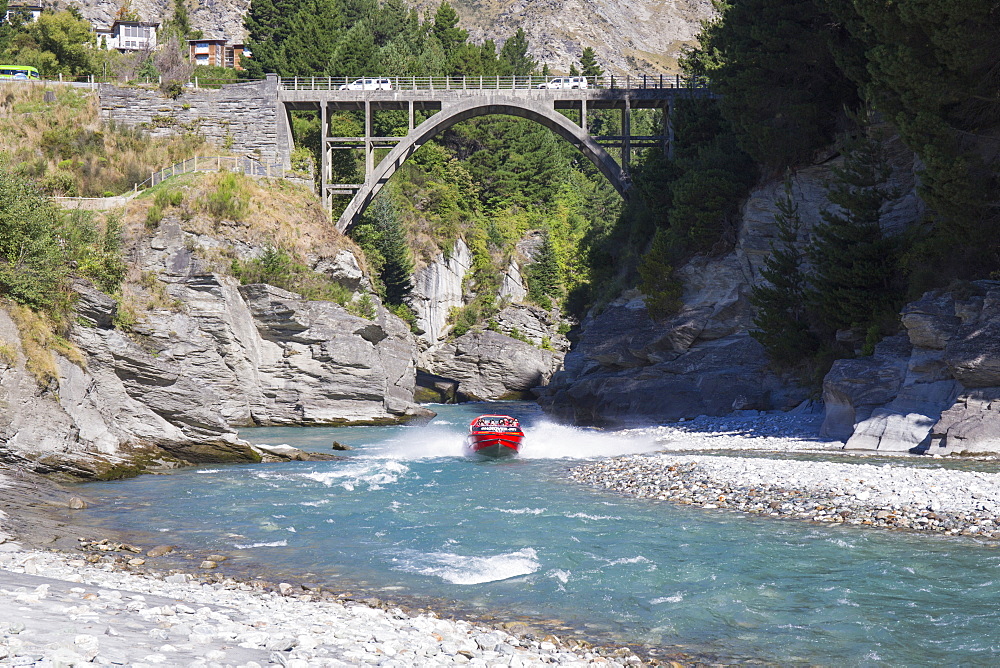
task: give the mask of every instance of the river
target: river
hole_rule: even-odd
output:
[[[554,620],[598,640],[662,647],[680,644],[696,652],[731,657],[754,657],[783,664],[862,665],[992,664],[1000,651],[1000,551],[974,540],[820,525],[629,499],[569,482],[564,472],[580,460],[654,450],[654,444],[639,438],[549,424],[532,403],[435,406],[440,415],[425,426],[330,428],[257,428],[240,433],[253,443],[287,443],[306,450],[328,452],[334,439],[351,447],[342,460],[247,466],[201,466],[162,475],[88,485],[87,494],[97,502],[86,512],[94,522],[160,535],[159,541],[233,555],[233,563],[390,597],[441,602],[470,612]],[[469,420],[478,413],[500,411],[520,417],[527,437],[521,458],[499,462],[474,462],[460,457],[461,437]]]

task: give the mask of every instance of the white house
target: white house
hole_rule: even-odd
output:
[[[25,3],[13,3],[8,5],[4,18],[5,23],[10,22],[12,18],[19,16],[23,16],[27,21],[32,22],[37,21],[44,8],[40,5]]]
[[[161,23],[137,21],[116,20],[109,28],[99,28],[95,30],[98,45],[103,46],[109,50],[113,49],[123,53],[134,51],[150,51],[155,49],[157,45],[157,32]]]

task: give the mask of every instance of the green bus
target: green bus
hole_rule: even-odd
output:
[[[40,81],[40,76],[38,70],[34,67],[30,66],[8,65],[0,65],[0,81],[7,80]]]

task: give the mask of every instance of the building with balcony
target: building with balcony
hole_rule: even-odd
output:
[[[108,28],[95,29],[98,45],[110,50],[117,50],[123,53],[139,51],[151,51],[156,49],[157,43],[157,33],[161,23],[117,20]]]
[[[244,44],[228,44],[226,39],[217,39],[203,38],[195,40],[188,40],[190,61],[196,65],[203,65],[223,67],[242,70],[241,60],[244,56]]]

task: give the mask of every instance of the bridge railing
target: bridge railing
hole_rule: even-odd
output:
[[[242,156],[196,156],[196,157],[179,162],[152,173],[149,178],[140,183],[135,184],[134,190],[139,190],[157,185],[169,178],[183,174],[195,172],[229,171],[242,173],[252,176],[275,178],[284,178],[285,171],[281,163],[267,164],[254,159]]]
[[[284,77],[279,80],[280,87],[285,90],[315,91],[320,90],[332,91],[341,90],[356,92],[375,90],[429,91],[448,90],[498,90],[567,89],[580,87],[563,81],[567,76],[531,76],[395,77],[391,76],[358,78],[350,77],[308,77]],[[587,77],[587,89],[624,89],[628,90],[645,89],[676,89],[707,88],[708,82],[703,78],[689,78],[678,75],[657,74],[639,75]],[[372,83],[360,83],[369,78]]]

